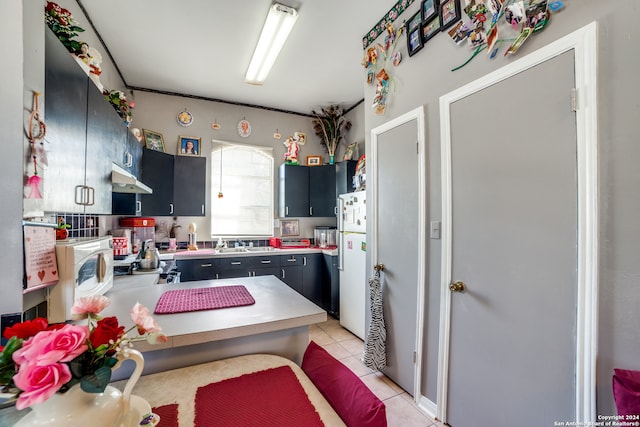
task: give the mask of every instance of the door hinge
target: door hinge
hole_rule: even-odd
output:
[[[572,87],[570,97],[571,107],[571,111],[573,112],[577,112],[577,89]]]

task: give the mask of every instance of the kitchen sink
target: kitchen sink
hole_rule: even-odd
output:
[[[234,248],[236,247],[232,248],[221,248],[216,250],[220,253],[244,253],[248,251],[243,247]]]
[[[220,253],[254,253],[269,252],[276,251],[279,249],[268,246],[258,247],[248,247],[244,247],[222,248],[216,249]]]
[[[277,249],[273,247],[267,246],[263,246],[265,247],[250,247],[244,248],[249,252],[268,252],[277,251]]]

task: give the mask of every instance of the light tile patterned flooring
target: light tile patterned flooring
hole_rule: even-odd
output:
[[[368,369],[361,361],[364,345],[363,341],[342,327],[336,318],[328,317],[328,321],[310,326],[310,339],[326,349],[330,354],[352,370],[386,406],[388,427],[441,427],[446,426],[429,418],[415,405],[413,398],[397,385],[381,373]]]

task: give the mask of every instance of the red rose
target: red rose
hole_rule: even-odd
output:
[[[90,338],[91,344],[94,349],[99,347],[100,345],[105,344],[109,345],[110,341],[116,342],[124,332],[124,327],[119,325],[116,317],[105,317],[97,323],[96,327],[92,332]]]
[[[52,10],[56,12],[59,12],[61,9],[61,7],[57,4],[53,2],[47,2],[46,9],[47,11],[51,11]]]
[[[35,318],[35,319],[22,322],[6,328],[3,334],[4,338],[9,339],[14,336],[21,339],[27,339],[35,335],[39,332],[44,330],[48,328],[48,323],[46,319],[42,318]]]

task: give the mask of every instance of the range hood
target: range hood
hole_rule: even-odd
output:
[[[119,193],[127,193],[150,194],[154,193],[152,189],[140,181],[132,174],[114,163],[112,165],[112,191]]]

